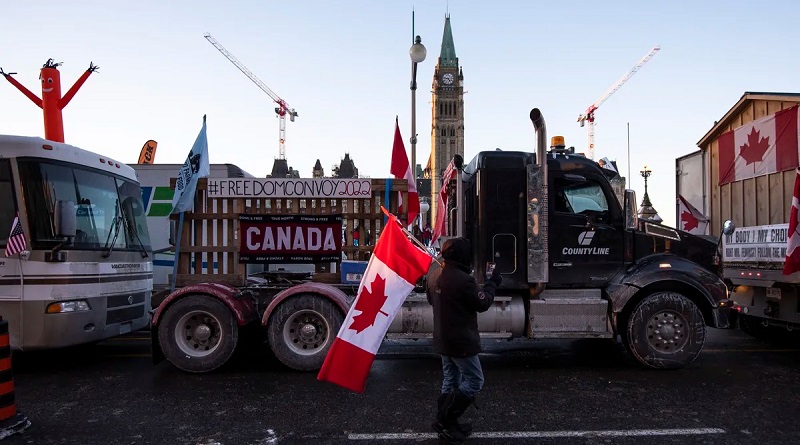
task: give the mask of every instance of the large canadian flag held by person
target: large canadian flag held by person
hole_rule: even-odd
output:
[[[431,255],[412,244],[403,232],[396,217],[389,214],[389,219],[385,228],[379,238],[362,278],[356,298],[342,325],[340,330],[329,351],[318,375],[318,380],[328,381],[356,392],[363,392],[371,365],[392,320],[399,310],[407,295],[412,291],[417,280],[428,271],[431,261]]]
[[[798,167],[798,105],[754,121],[721,135],[718,139],[719,147],[719,185],[781,171],[789,170]]]
[[[696,208],[689,203],[682,195],[678,195],[679,201],[679,210],[678,214],[679,228],[692,234],[706,234],[706,230],[709,222],[708,218],[704,215]]]

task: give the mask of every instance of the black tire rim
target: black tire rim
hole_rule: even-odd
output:
[[[688,321],[684,315],[679,312],[672,310],[661,310],[649,318],[647,325],[647,337],[650,347],[662,353],[672,353],[680,351],[685,346],[689,339],[687,335]]]

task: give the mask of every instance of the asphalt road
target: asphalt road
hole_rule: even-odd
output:
[[[335,444],[438,444],[430,429],[440,376],[439,357],[430,353],[427,342],[386,342],[374,363],[365,394],[356,394],[316,379],[316,374],[288,371],[264,350],[242,351],[229,366],[212,374],[194,375],[181,372],[166,362],[151,364],[148,334],[140,332],[92,346],[52,352],[15,354],[13,361],[18,408],[32,421],[30,429],[2,441],[11,444],[166,444],[199,445]],[[800,342],[769,343],[753,339],[740,332],[711,330],[701,357],[687,368],[675,371],[654,371],[639,367],[620,345],[607,341],[489,341],[482,357],[487,384],[474,407],[463,417],[474,424],[477,433],[466,443],[483,444],[800,444]]]

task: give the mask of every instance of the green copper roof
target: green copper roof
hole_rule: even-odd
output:
[[[440,67],[458,67],[457,58],[454,45],[449,15],[446,15],[440,54]]]

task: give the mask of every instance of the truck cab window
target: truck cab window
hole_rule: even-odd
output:
[[[609,208],[608,202],[601,186],[597,183],[593,181],[588,181],[577,183],[561,179],[555,181],[556,189],[555,210],[559,212],[579,214],[599,214],[603,212],[608,212]]]
[[[11,173],[10,162],[5,159],[0,161],[0,244],[5,247],[12,224],[16,214],[16,210]]]

